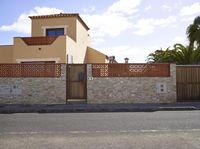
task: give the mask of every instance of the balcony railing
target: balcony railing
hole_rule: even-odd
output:
[[[57,38],[59,36],[48,36],[44,37],[22,37],[21,39],[28,45],[49,45],[53,43]]]

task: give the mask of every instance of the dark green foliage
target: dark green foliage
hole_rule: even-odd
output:
[[[198,47],[199,49],[200,45],[200,16],[199,16],[195,18],[193,22],[193,24],[190,24],[187,29],[186,33],[189,41],[189,47],[192,48],[196,45],[196,47]]]
[[[148,58],[148,62],[159,63],[168,63],[185,64],[198,64],[200,61],[200,48],[190,48],[189,46],[185,46],[181,44],[175,44],[172,49],[168,48],[165,50],[159,49],[161,50],[157,50],[153,53],[149,54]]]

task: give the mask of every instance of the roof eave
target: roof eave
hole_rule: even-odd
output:
[[[78,13],[74,13],[68,14],[64,13],[60,13],[60,14],[45,15],[35,16],[30,16],[28,17],[32,20],[33,19],[39,19],[54,18],[69,17],[77,17],[78,20],[82,23],[84,27],[88,30],[90,29],[82,19]]]

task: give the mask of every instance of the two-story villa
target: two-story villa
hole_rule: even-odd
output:
[[[108,63],[108,56],[90,47],[90,38],[88,34],[89,27],[86,24],[78,14],[71,14],[62,13],[58,14],[47,15],[35,16],[29,16],[32,21],[31,28],[31,37],[14,37],[14,41],[13,45],[4,45],[0,46],[0,63]]]

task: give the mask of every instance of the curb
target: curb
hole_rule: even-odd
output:
[[[149,105],[143,106],[145,105],[141,106],[129,105],[130,106],[124,105],[99,105],[70,105],[72,106],[66,105],[23,105],[13,106],[13,107],[9,105],[10,106],[0,106],[0,114],[4,114],[23,113],[76,113],[103,112],[147,112],[166,111],[189,111],[200,110],[200,108],[193,106],[148,106]]]
[[[159,110],[157,111],[179,111],[192,110],[200,110],[199,108],[192,106],[184,106],[182,107],[159,107]]]

